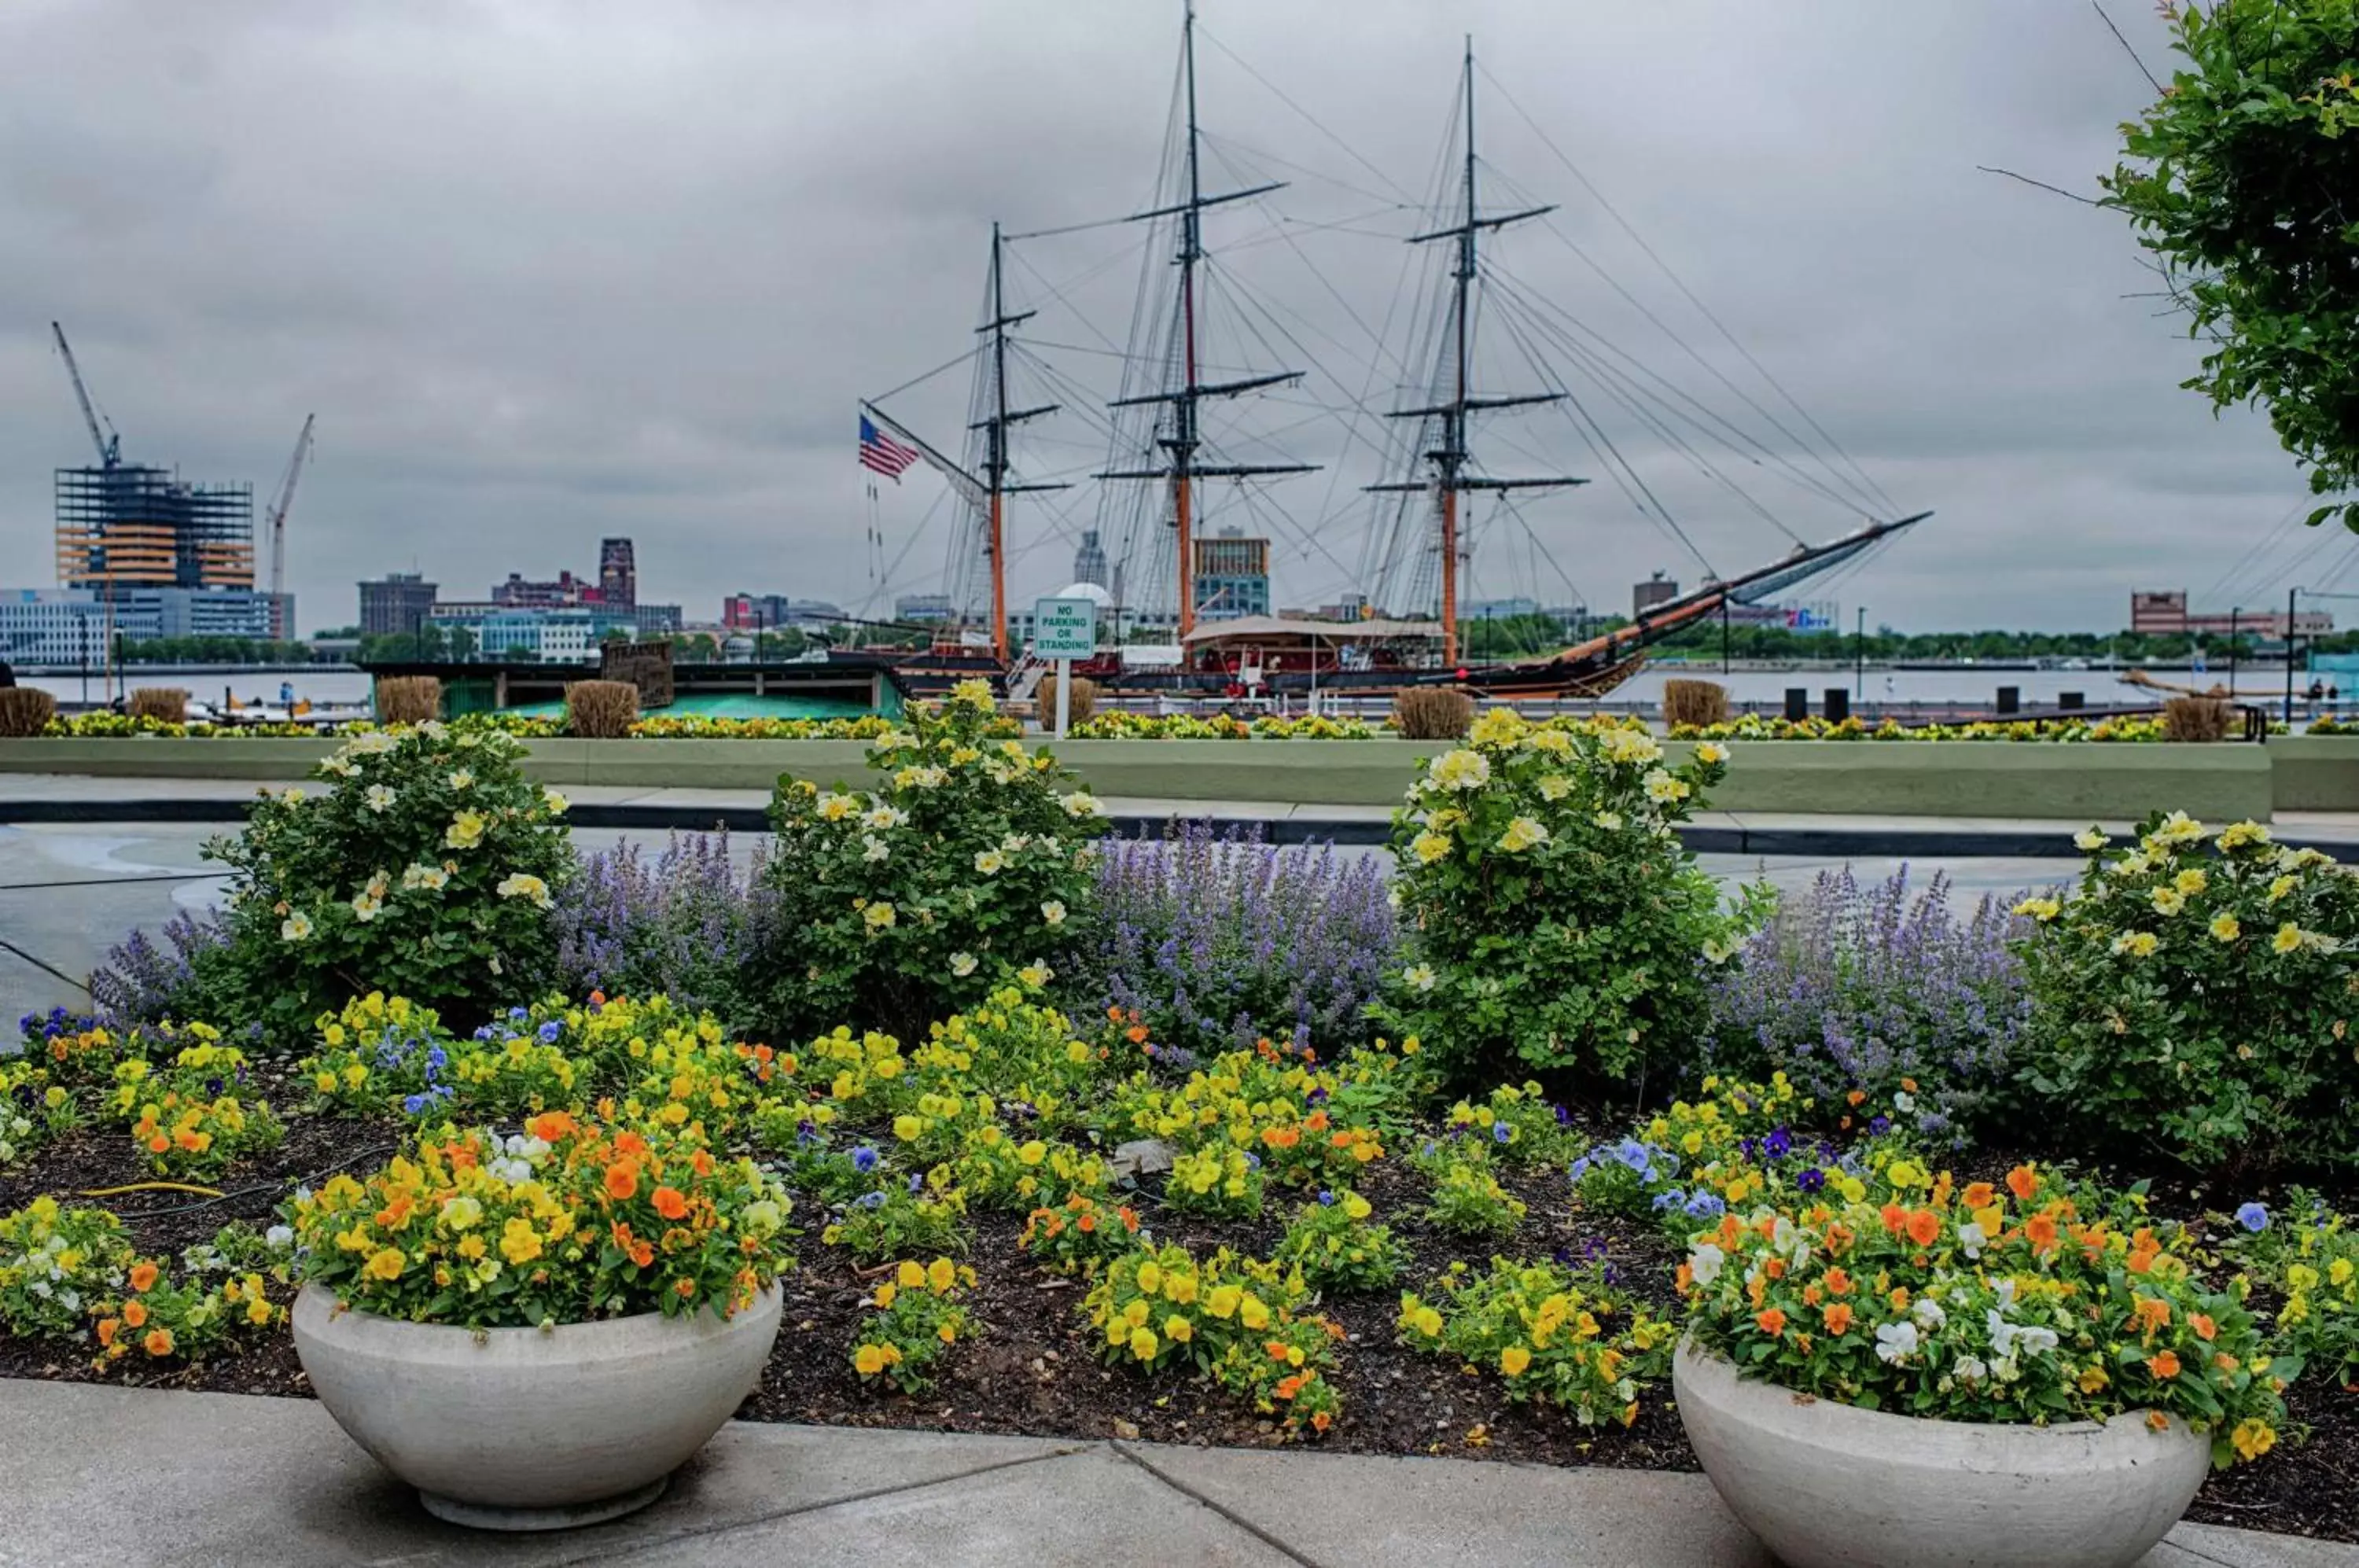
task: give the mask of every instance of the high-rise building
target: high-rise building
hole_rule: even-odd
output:
[[[929,593],[899,595],[896,600],[895,614],[897,620],[911,623],[941,623],[952,619],[955,612],[951,596],[944,593]]]
[[[602,539],[599,567],[599,593],[603,604],[611,608],[630,609],[636,604],[635,552],[632,539],[619,537]]]
[[[1074,555],[1072,579],[1075,583],[1086,583],[1104,587],[1111,586],[1108,560],[1100,541],[1100,532],[1094,528],[1082,531],[1080,544]]]
[[[114,466],[59,469],[55,474],[57,575],[61,585],[109,592],[121,587],[252,589],[255,583],[251,485],[199,485],[181,482],[168,470],[129,464]]]
[[[1633,616],[1642,616],[1650,609],[1677,598],[1680,592],[1679,583],[1659,571],[1653,573],[1648,581],[1636,584],[1633,591]]]
[[[383,579],[359,582],[359,630],[362,637],[415,635],[435,604],[440,584],[424,581],[419,573],[389,573]]]
[[[1212,536],[1194,539],[1195,611],[1200,619],[1226,619],[1268,615],[1271,602],[1268,572],[1268,539],[1245,536],[1239,528],[1228,527]]]

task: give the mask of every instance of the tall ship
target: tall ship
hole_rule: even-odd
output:
[[[1901,511],[1640,241],[1636,242],[1761,380],[1751,391],[1713,365],[1610,277],[1599,275],[1745,407],[1727,414],[1636,357],[1495,261],[1499,236],[1526,226],[1550,231],[1593,268],[1597,263],[1556,225],[1556,205],[1525,199],[1477,154],[1478,64],[1471,38],[1462,58],[1444,154],[1405,234],[1413,266],[1404,332],[1375,339],[1366,387],[1320,386],[1285,353],[1304,346],[1288,314],[1256,305],[1214,257],[1223,221],[1270,202],[1289,182],[1240,176],[1233,145],[1209,134],[1199,116],[1198,20],[1192,0],[1185,6],[1173,105],[1155,199],[1135,213],[1013,237],[993,225],[976,343],[949,367],[972,366],[967,427],[955,455],[896,412],[898,391],[862,401],[863,462],[895,474],[920,463],[940,475],[952,513],[940,599],[950,613],[901,672],[919,691],[981,674],[1022,693],[1036,678],[1008,593],[1012,539],[1085,528],[1086,553],[1103,546],[1104,581],[1073,585],[1100,602],[1101,653],[1081,670],[1117,693],[1234,695],[1310,690],[1368,694],[1433,683],[1503,697],[1602,697],[1630,677],[1661,639],[1760,607],[1806,583],[1847,573],[1931,513]],[[1702,569],[1700,587],[1667,593],[1595,634],[1503,657],[1497,638],[1473,635],[1465,612],[1478,543],[1524,557],[1525,582],[1549,547],[1578,548],[1587,475],[1551,455],[1579,450],[1630,509],[1685,549]],[[1025,335],[1039,308],[1010,306],[1010,248],[1037,238],[1124,225],[1144,230],[1147,253],[1115,387],[1095,397]],[[1306,521],[1287,506],[1288,490],[1332,466],[1287,451],[1285,432],[1255,430],[1238,409],[1315,407],[1321,394],[1347,422],[1337,461],[1375,466],[1353,504]],[[1631,446],[1706,477],[1714,495],[1784,537],[1777,554],[1744,571],[1716,570]],[[1323,615],[1280,614],[1249,598],[1256,543],[1266,596],[1267,542],[1208,525],[1222,506],[1269,528],[1272,518],[1343,573],[1343,604]],[[1843,515],[1848,527],[1814,543],[1737,482],[1738,468],[1768,475]],[[1105,460],[1080,472],[1023,452],[1031,431],[1064,419],[1104,434]],[[1522,117],[1576,179],[1588,182],[1528,116]]]

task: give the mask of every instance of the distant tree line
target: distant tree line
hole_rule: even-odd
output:
[[[117,660],[125,664],[296,664],[313,662],[320,657],[309,642],[299,640],[283,641],[218,636],[165,637],[122,641]],[[94,642],[90,655],[93,665],[103,662],[103,648]]]

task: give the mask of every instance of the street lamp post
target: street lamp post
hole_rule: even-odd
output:
[[[2295,639],[2299,586],[2289,587],[2284,641],[2285,678],[2283,720],[2289,730],[2292,723],[2295,689]]]
[[[1856,607],[1854,702],[1864,703],[1864,605]]]
[[[2232,702],[2235,699],[2238,657],[2238,630],[2239,610],[2232,604],[2229,651],[2229,692]]]

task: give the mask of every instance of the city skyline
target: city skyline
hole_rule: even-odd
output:
[[[288,525],[289,576],[306,630],[349,621],[355,582],[405,570],[456,585],[591,563],[601,537],[636,537],[642,593],[706,619],[730,592],[786,593],[888,615],[895,597],[939,590],[948,510],[922,466],[867,509],[853,405],[968,345],[992,217],[1021,230],[1121,216],[1153,182],[1179,8],[1103,12],[1040,0],[982,24],[949,5],[910,5],[890,31],[930,39],[906,49],[819,5],[681,7],[659,26],[621,7],[335,17],[263,3],[187,18],[122,5],[24,7],[0,19],[0,78],[27,131],[0,150],[0,256],[28,309],[0,327],[0,550],[46,587],[52,471],[89,457],[47,321],[63,319],[125,455],[208,483],[268,484],[305,412],[320,411],[318,452]],[[1572,16],[1533,3],[1380,6],[1339,38],[1311,3],[1208,3],[1206,127],[1239,169],[1288,161],[1301,209],[1236,218],[1212,243],[1318,346],[1350,332],[1310,280],[1273,264],[1310,245],[1353,311],[1382,312],[1403,226],[1376,201],[1431,162],[1461,31],[1471,29],[1502,90],[1484,156],[1603,261],[1618,233],[1549,145],[1560,146],[1802,406],[1898,501],[1939,515],[1840,588],[1894,625],[2110,628],[2130,589],[2182,586],[2202,605],[2283,603],[2268,568],[2307,551],[2313,583],[2349,558],[2348,539],[2285,531],[2306,490],[2260,419],[2177,390],[2197,351],[2142,293],[2151,281],[2122,222],[1974,168],[1986,163],[2087,191],[2149,89],[2093,16],[1834,5],[1798,19],[1696,1],[1647,16]],[[1498,525],[1465,596],[1538,595],[1612,605],[1656,568],[1694,581],[1699,564],[1624,505],[1602,481]],[[1328,604],[1355,591],[1356,518],[1298,535],[1238,516],[1270,546],[1277,604]],[[1089,512],[1012,507],[1012,604],[1061,587]],[[1087,235],[1023,252],[1029,298],[1094,267],[1127,291],[1137,267]],[[1317,428],[1303,441],[1338,472],[1270,493],[1283,514],[1331,519],[1357,475],[1344,433]],[[1716,566],[1768,560],[1784,542],[1723,507],[1681,512]],[[1510,262],[1584,312],[1609,290],[1595,274],[1535,243]],[[1347,401],[1366,390],[1339,351],[1317,397]],[[259,74],[305,84],[266,105],[240,87]],[[2160,24],[2117,17],[2158,71]],[[919,397],[910,414],[953,431],[960,409]],[[1312,234],[1355,211],[1375,236]],[[1634,287],[1652,276],[1625,250],[1610,271]],[[988,147],[959,129],[981,115],[1005,132]],[[2292,542],[2245,568],[2249,549],[2277,534]],[[969,82],[979,59],[1005,94]],[[1088,355],[1060,363],[1094,387]],[[1839,530],[1798,510],[1806,537]]]

